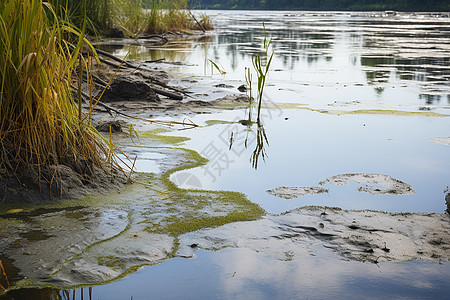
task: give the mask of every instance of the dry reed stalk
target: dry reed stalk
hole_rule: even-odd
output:
[[[75,162],[82,160],[91,161],[100,168],[108,150],[100,135],[88,122],[80,121],[80,112],[72,98],[71,91],[72,73],[85,62],[80,57],[83,44],[91,45],[84,37],[84,27],[81,31],[68,22],[59,20],[50,4],[41,0],[10,0],[0,2],[0,73],[1,77],[0,100],[0,173],[9,176],[18,176],[24,169],[33,168],[39,175],[39,182],[43,179],[50,183],[56,174],[48,174],[47,178],[43,178],[42,171],[49,170],[51,165],[58,164],[63,158]]]
[[[10,286],[10,284],[2,262],[2,260],[0,260],[0,281],[3,277],[6,283],[6,287],[1,284],[0,285],[0,290],[2,291],[6,291]]]

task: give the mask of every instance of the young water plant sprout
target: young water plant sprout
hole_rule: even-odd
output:
[[[207,60],[210,62],[211,66],[211,72],[212,76],[214,73],[214,69],[216,69],[219,73],[221,75],[225,75],[226,73],[227,72],[222,69],[224,68],[219,67],[219,65],[212,60],[210,59]]]
[[[269,56],[269,51],[271,43],[272,43],[272,39],[267,39],[267,34],[264,22],[263,21],[264,36],[263,45],[264,51],[262,57],[259,53],[252,56],[252,61],[253,67],[257,77],[257,96],[256,98],[258,102],[257,119],[257,123],[260,123],[260,113],[262,104],[264,88],[265,86],[266,80],[273,57],[274,53],[272,52]]]
[[[256,145],[251,157],[252,168],[257,169],[259,157],[265,160],[266,154],[264,147],[265,143],[269,144],[261,118],[261,108],[262,106],[264,89],[270,66],[274,54],[273,52],[269,53],[272,40],[267,38],[267,32],[263,21],[264,36],[263,45],[264,50],[262,54],[259,53],[252,56],[252,61],[253,69],[256,74],[257,82],[257,96],[256,94],[257,107],[256,126],[257,124],[256,139]],[[254,99],[252,93],[252,79],[253,73],[251,69],[246,67],[245,70],[245,78],[248,88],[249,107],[248,122],[246,122],[247,126],[250,128],[253,123],[252,118],[252,108]],[[245,142],[245,147],[247,147],[248,133]]]

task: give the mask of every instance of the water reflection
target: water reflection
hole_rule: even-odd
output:
[[[377,264],[352,262],[336,259],[322,247],[316,249],[322,255],[316,256],[306,252],[302,257],[290,257],[287,252],[285,261],[274,259],[247,249],[235,249],[231,248],[218,251],[209,251],[199,250],[193,259],[174,258],[164,263],[143,269],[121,280],[105,285],[75,290],[61,290],[41,289],[13,291],[3,299],[56,299],[78,300],[87,299],[210,299],[329,299],[335,298],[356,299],[383,299],[387,298],[416,299],[443,299],[450,291],[447,278],[450,274],[450,264],[446,262],[439,265],[421,261],[398,263],[385,262]]]
[[[6,295],[0,296],[0,299],[5,300],[27,300],[31,299],[54,300],[88,300],[99,299],[97,298],[93,298],[93,287],[88,287],[86,288],[77,289],[69,290],[62,290],[49,288],[37,289],[27,289],[13,290],[7,293]]]
[[[437,84],[433,88],[433,92],[445,94],[449,92],[448,81],[450,77],[449,56],[450,45],[449,41],[450,33],[450,22],[445,19],[439,22],[410,16],[398,20],[377,18],[367,15],[354,16],[342,14],[328,14],[320,18],[312,14],[305,14],[298,16],[294,15],[277,20],[273,18],[265,21],[269,35],[273,38],[273,46],[284,67],[293,70],[297,67],[300,60],[304,60],[308,65],[321,60],[331,62],[334,57],[341,55],[338,45],[345,39],[349,49],[353,54],[354,58],[360,57],[360,61],[353,59],[353,64],[358,65],[366,72],[367,81],[371,86],[392,81],[391,76],[392,71],[401,81],[407,80],[427,82],[433,81]],[[237,54],[235,50],[240,50],[241,54],[247,52],[251,54],[258,50],[258,38],[263,37],[263,32],[253,26],[258,20],[256,16],[252,22],[244,20],[227,19],[227,23],[220,23],[224,29],[230,27],[236,31],[226,32],[217,38],[216,45],[225,44],[229,45],[233,44],[239,46],[226,53],[235,62]],[[375,87],[376,93],[380,92],[379,88]],[[433,100],[441,98],[436,96]]]
[[[267,12],[263,15],[256,12],[244,11],[207,11],[214,23],[216,30],[215,35],[169,43],[162,48],[149,45],[126,47],[114,53],[118,55],[124,55],[131,50],[130,59],[153,60],[164,58],[170,62],[182,62],[191,66],[199,66],[182,70],[198,75],[203,74],[203,68],[208,58],[223,65],[229,79],[242,79],[245,67],[251,66],[251,55],[261,51],[261,40],[265,37],[261,24],[265,22],[267,34],[273,39],[272,47],[275,52],[273,67],[280,71],[277,77],[294,83],[303,82],[334,85],[357,81],[360,74],[364,74],[366,84],[379,98],[386,87],[401,88],[402,95],[396,95],[394,99],[401,99],[409,104],[434,105],[450,94],[450,29],[450,19],[417,14],[400,14],[395,17],[387,17],[381,14],[367,13],[316,13],[294,12],[287,14],[280,12]],[[434,95],[434,97],[409,97],[409,91],[418,87],[422,95]],[[392,101],[392,96],[386,94],[384,102]]]
[[[245,132],[245,138],[246,139],[242,140],[243,145],[238,145],[238,147],[243,147],[248,148],[249,144],[254,144],[254,149],[251,155],[250,160],[251,164],[254,169],[257,169],[260,158],[264,161],[267,155],[265,147],[269,144],[265,129],[263,124],[261,120],[254,122],[250,119],[240,120],[239,123],[246,127]],[[233,131],[232,130],[230,134],[229,146],[229,150],[232,150],[236,137],[239,136],[239,130]],[[253,125],[257,126],[254,132]]]

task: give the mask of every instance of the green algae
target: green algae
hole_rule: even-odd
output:
[[[427,117],[449,117],[450,115],[426,111],[415,112],[413,111],[388,110],[376,109],[364,109],[347,111],[343,110],[335,110],[315,109],[307,107],[299,107],[299,109],[302,109],[325,114],[334,115],[378,115],[401,116],[406,116],[408,117],[412,116]]]
[[[100,265],[101,265],[109,267],[115,269],[113,268],[118,268],[120,269],[125,267],[125,264],[118,258],[114,256],[110,255],[105,255],[107,256],[102,256],[97,258],[99,266]]]
[[[169,133],[174,131],[166,128],[157,128],[147,131],[137,133],[139,137],[149,138],[155,140],[156,140],[164,144],[177,144],[185,142],[189,140],[190,140],[190,138],[182,136],[174,136],[162,135],[162,133]]]
[[[258,205],[252,202],[242,193],[231,191],[219,191],[203,190],[183,189],[176,186],[169,178],[173,173],[197,167],[205,164],[209,161],[201,156],[195,151],[190,149],[176,148],[185,151],[185,157],[187,161],[181,166],[169,170],[162,174],[160,178],[166,189],[169,193],[171,201],[168,205],[182,206],[184,213],[181,215],[167,214],[156,229],[150,226],[145,229],[151,232],[164,232],[174,236],[201,229],[208,227],[215,227],[233,222],[254,220],[259,218],[267,213]],[[219,206],[214,209],[207,214],[202,214],[200,210],[211,207],[213,203]]]
[[[206,121],[205,122],[206,126],[212,126],[220,124],[220,125],[225,124],[232,124],[236,123],[232,121],[220,120],[208,120]]]
[[[428,111],[406,111],[402,110],[382,109],[369,109],[347,110],[332,110],[308,107],[307,104],[299,103],[277,103],[264,101],[261,108],[273,110],[296,109],[301,109],[325,114],[334,115],[379,115],[402,116],[412,117],[416,116],[421,117],[449,117],[450,115]],[[240,103],[226,103],[217,105],[222,108],[235,108],[248,107],[248,104]],[[219,124],[225,124],[234,123],[229,121],[219,120],[210,120],[205,122],[209,126]]]
[[[18,218],[4,219],[0,217],[0,221],[7,226],[16,226],[11,220],[20,220],[21,226],[40,217],[36,212],[53,213],[61,217],[61,224],[52,220],[52,225],[46,221],[39,221],[47,227],[48,234],[58,234],[58,228],[64,225],[63,221],[71,220],[82,223],[86,219],[95,220],[88,226],[93,226],[97,217],[102,222],[101,212],[112,209],[125,216],[127,222],[119,229],[115,222],[115,231],[106,238],[89,237],[89,243],[69,239],[70,243],[79,244],[82,248],[76,253],[58,263],[58,253],[52,253],[52,258],[55,262],[55,269],[44,278],[35,278],[27,276],[25,270],[24,274],[31,279],[20,283],[20,287],[49,287],[66,288],[84,287],[111,282],[124,277],[143,266],[155,265],[176,255],[179,246],[178,237],[182,234],[202,229],[220,226],[231,222],[256,220],[267,214],[262,208],[249,200],[244,194],[230,191],[217,191],[182,189],[177,187],[169,178],[173,173],[204,165],[209,161],[193,150],[174,147],[147,147],[167,152],[175,162],[161,174],[147,173],[136,173],[135,178],[140,184],[127,185],[119,191],[110,192],[105,195],[92,195],[76,201],[63,201],[38,205],[28,205],[23,211],[16,214]],[[149,238],[158,240],[158,236],[168,236],[161,240],[163,244],[156,243],[154,247],[169,250],[158,256],[151,256],[151,251],[147,254],[140,253],[136,259],[131,259],[136,251],[140,251],[141,246],[149,244]],[[82,276],[70,271],[76,266],[82,266],[81,273],[95,272],[101,267],[111,270],[101,274],[103,279],[87,282],[82,280]],[[127,251],[114,250],[122,245],[127,245]],[[77,235],[92,234],[87,226],[86,233],[77,232]],[[167,130],[155,130],[152,134],[156,135]],[[19,287],[15,282],[14,288]],[[74,282],[71,278],[77,278]],[[64,282],[64,286],[59,286]]]

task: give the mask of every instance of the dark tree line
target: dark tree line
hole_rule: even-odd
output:
[[[279,9],[294,10],[375,10],[422,11],[450,11],[450,2],[447,0],[190,0],[191,7],[206,9],[270,9],[275,10]]]

